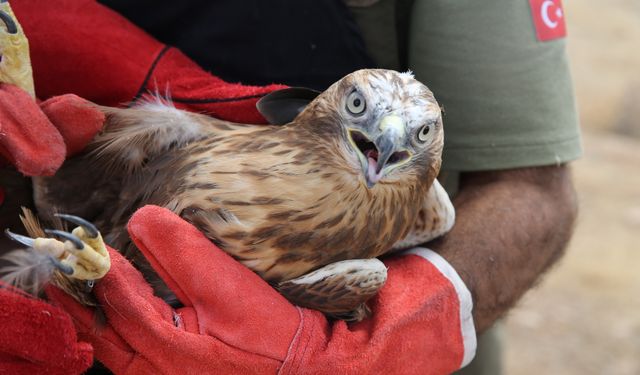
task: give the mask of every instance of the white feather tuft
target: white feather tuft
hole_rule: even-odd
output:
[[[26,248],[12,251],[0,257],[0,263],[4,265],[0,269],[0,280],[5,283],[11,285],[31,294],[37,296],[42,291],[44,286],[51,281],[53,275],[56,268],[51,255],[40,252],[32,248]]]
[[[146,96],[130,108],[118,108],[100,107],[107,115],[107,122],[102,133],[97,135],[93,142],[94,149],[93,153],[96,158],[104,161],[113,168],[123,167],[128,171],[132,171],[142,166],[146,160],[161,154],[174,147],[180,147],[190,142],[198,140],[209,134],[209,117],[188,112],[175,108],[170,98],[157,96]]]
[[[400,76],[405,78],[406,79],[411,80],[415,79],[414,73],[410,70],[405,71],[407,72],[400,72],[399,74]]]

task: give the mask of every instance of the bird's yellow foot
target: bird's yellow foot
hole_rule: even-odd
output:
[[[61,214],[55,215],[78,226],[70,233],[59,230],[45,229],[45,233],[57,238],[31,238],[6,231],[7,235],[14,240],[35,249],[42,253],[51,255],[56,268],[69,277],[81,280],[95,280],[104,277],[110,268],[110,257],[100,233],[93,224],[77,216]]]

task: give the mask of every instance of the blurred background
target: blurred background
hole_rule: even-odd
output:
[[[544,278],[538,287],[529,292],[508,316],[503,332],[505,337],[505,375],[534,374],[616,374],[640,374],[640,0],[563,0],[568,28],[568,46],[581,120],[585,153],[582,159],[574,163],[573,170],[580,203],[580,212],[573,240],[565,256]]]

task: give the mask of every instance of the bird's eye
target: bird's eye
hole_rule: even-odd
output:
[[[419,142],[423,143],[427,141],[431,130],[432,125],[428,124],[426,125],[425,125],[419,130],[417,134],[417,138]]]
[[[364,98],[359,92],[355,91],[348,96],[346,106],[347,109],[351,114],[356,115],[362,114],[366,108],[366,104]]]

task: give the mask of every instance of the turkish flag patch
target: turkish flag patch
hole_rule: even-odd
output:
[[[561,38],[566,36],[565,16],[561,1],[562,0],[529,0],[536,32],[537,38],[540,41],[547,41]]]

